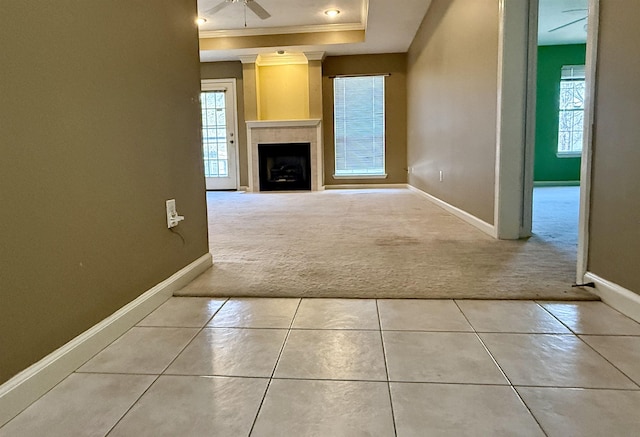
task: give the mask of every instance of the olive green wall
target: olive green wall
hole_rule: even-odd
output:
[[[406,125],[407,115],[406,62],[406,54],[378,54],[373,55],[338,56],[328,57],[323,62],[322,94],[323,108],[324,156],[325,185],[356,184],[360,183],[375,184],[406,183],[407,179],[406,161],[407,133]],[[370,74],[383,74],[390,73],[385,82],[385,170],[388,175],[386,179],[334,179],[335,165],[335,152],[333,114],[334,97],[332,76],[341,75]]]
[[[590,212],[588,270],[607,280],[640,294],[640,276],[638,269],[640,258],[640,90],[637,85],[640,69],[640,8],[640,2],[621,2],[617,0],[600,0],[600,25],[598,47]]]
[[[490,224],[494,223],[494,198],[496,151],[499,0],[433,0],[408,52],[408,160],[410,184]],[[443,171],[443,181],[438,177]]]
[[[238,137],[238,149],[240,177],[240,186],[248,186],[247,146],[247,137],[244,106],[244,90],[242,65],[240,61],[231,61],[229,62],[219,62],[201,63],[201,79],[226,79],[235,78],[236,82],[238,126],[237,139]]]
[[[0,261],[0,383],[39,360],[208,252],[206,210],[200,139],[198,34],[193,19],[196,14],[196,0],[23,0],[1,2],[0,27],[0,202],[3,216]],[[184,239],[166,228],[165,199],[176,198],[179,213],[187,218],[177,228]]]
[[[542,46],[538,48],[536,119],[536,133],[534,176],[534,181],[578,181],[580,177],[580,157],[569,157],[557,158],[557,151],[559,117],[558,112],[561,69],[564,65],[584,65],[586,48],[585,44]]]

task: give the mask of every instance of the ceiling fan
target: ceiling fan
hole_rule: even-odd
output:
[[[228,6],[233,3],[243,3],[245,10],[245,16],[246,14],[246,8],[248,8],[261,19],[263,20],[267,19],[271,16],[260,4],[253,0],[225,0],[205,12],[205,15],[212,15],[220,11]]]
[[[574,20],[552,29],[548,31],[550,33],[564,28],[588,19],[588,15],[585,15],[584,17]],[[588,12],[588,9],[584,8],[581,8],[577,9],[570,9],[562,11],[562,13],[584,12]]]

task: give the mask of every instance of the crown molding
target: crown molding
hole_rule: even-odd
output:
[[[251,54],[247,55],[239,55],[238,57],[242,64],[247,64],[256,63],[258,55],[256,54]]]
[[[322,51],[317,51],[315,52],[303,52],[308,61],[323,61],[326,55],[326,52]]]
[[[289,65],[304,65],[308,64],[307,57],[302,53],[296,52],[290,53],[286,53],[281,55],[274,53],[263,53],[258,56],[255,62],[257,66],[266,66]]]
[[[203,31],[199,31],[199,38],[215,38],[228,37],[251,36],[256,36],[282,34],[309,33],[328,32],[362,30],[366,30],[366,24],[362,23],[342,23],[338,24],[309,25],[295,26],[262,28],[244,29],[215,30]]]

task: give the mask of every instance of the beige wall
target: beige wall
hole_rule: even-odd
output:
[[[201,75],[201,79],[227,79],[234,78],[236,81],[238,128],[237,136],[238,140],[238,149],[240,177],[240,185],[244,186],[248,186],[247,149],[247,137],[245,119],[244,90],[243,79],[243,68],[240,61],[235,61],[231,62],[221,62],[201,63],[200,67]]]
[[[199,127],[199,71],[195,0],[56,0],[3,1],[0,16],[0,121],[0,198],[3,219],[0,258],[0,383],[80,334],[208,251],[207,224]],[[177,227],[184,240],[166,228],[165,199],[176,198],[178,210],[187,219]]]
[[[324,151],[325,185],[332,185],[360,183],[373,184],[406,183],[407,179],[406,165],[407,159],[407,93],[406,70],[406,54],[381,54],[379,55],[366,55],[327,57],[323,64],[323,88],[322,93],[323,107]],[[335,160],[333,114],[333,83],[332,76],[355,74],[383,74],[391,73],[386,79],[385,88],[385,98],[386,156],[385,166],[388,177],[384,179],[370,179],[354,180],[334,179]]]
[[[637,83],[640,72],[640,25],[640,3],[614,0],[600,0],[601,10],[597,66],[595,128],[593,151],[588,270],[614,283],[640,294],[640,275],[637,270],[640,259],[640,143],[640,88]]]
[[[309,119],[309,70],[307,64],[293,64],[291,65],[257,66],[258,76],[259,120],[282,120]]]
[[[498,33],[498,0],[434,0],[410,48],[408,55],[408,160],[410,184],[491,224],[494,222],[494,198],[496,146]],[[439,181],[439,171],[443,171],[443,182]]]

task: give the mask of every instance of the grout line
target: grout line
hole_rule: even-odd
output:
[[[536,417],[515,388],[512,382],[489,349],[474,327],[471,323],[467,316],[464,312],[460,307],[457,301],[454,300],[455,305],[456,305],[464,317],[473,329],[477,339],[478,339],[485,350],[487,352],[494,363],[498,368],[504,377],[508,382],[510,387],[522,404],[527,410],[538,425],[542,433],[546,436],[548,435]]]
[[[116,422],[109,430],[104,436],[107,437],[115,428],[122,420],[134,407],[140,400],[143,397],[165,372],[194,340],[203,330],[206,324],[196,331],[196,333],[186,344],[175,356],[162,370],[157,376],[154,380],[149,386],[132,404],[127,410]],[[215,316],[229,299],[228,297],[223,304],[215,311],[211,318]]]
[[[588,336],[592,334],[581,334],[577,333],[545,307],[537,301],[535,302],[546,311],[553,317],[568,328],[574,335],[577,338],[584,344],[617,370],[623,375],[630,381],[640,389],[640,382],[636,382],[633,378],[629,377],[628,375],[612,362],[582,338],[581,336]],[[599,336],[603,337],[610,336],[615,336],[617,335],[595,334],[592,335],[595,336]],[[638,337],[631,335],[623,335],[622,337]]]
[[[272,381],[274,377],[276,370],[290,334],[296,317],[298,313],[302,300],[302,298],[300,298],[296,307],[296,309],[290,323],[286,334],[278,355],[264,393],[261,401],[258,407],[248,435],[249,437],[252,434],[261,410],[265,400]]]
[[[111,426],[105,435],[105,437],[108,437],[111,433],[124,418],[133,408],[140,400],[151,388],[158,380],[161,375],[157,375],[150,385],[147,387],[120,417],[113,426]]]
[[[377,298],[375,301],[379,328],[380,337],[382,349],[385,368],[385,372],[389,397],[394,434],[397,437],[397,429],[396,425],[395,414],[393,406],[393,400],[391,390],[391,384],[389,376],[388,366],[385,347],[379,309],[378,300]]]

